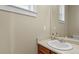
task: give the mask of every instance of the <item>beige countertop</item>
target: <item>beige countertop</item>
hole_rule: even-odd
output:
[[[65,50],[67,51],[59,50],[51,47],[46,43],[51,39],[46,39],[48,40],[38,40],[38,44],[39,44],[51,50],[52,51],[53,51],[60,54],[79,54],[79,44],[72,43],[70,44],[74,47],[70,50]]]

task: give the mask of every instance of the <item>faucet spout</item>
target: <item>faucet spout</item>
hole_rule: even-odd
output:
[[[51,38],[52,39],[56,39],[57,33],[52,33]]]

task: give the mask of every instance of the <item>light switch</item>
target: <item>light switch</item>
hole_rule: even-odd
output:
[[[46,30],[46,26],[44,26],[44,30]]]

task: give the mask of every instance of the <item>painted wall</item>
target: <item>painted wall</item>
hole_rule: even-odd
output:
[[[75,35],[79,35],[79,5],[72,5],[68,7],[69,9],[69,15],[68,26],[69,24],[68,28],[68,32],[69,36]]]
[[[0,53],[10,53],[10,45],[11,47],[10,38],[10,15],[6,12],[0,11]]]
[[[42,39],[49,38],[50,32],[50,15],[49,11],[50,13],[49,9],[50,11],[50,6],[37,6],[37,13],[38,11],[37,17],[32,17],[24,15],[22,15],[14,13],[4,11],[0,10],[0,53],[37,53],[37,49],[35,48],[37,48],[36,43],[37,45],[36,41],[36,37],[40,37],[40,35]]]

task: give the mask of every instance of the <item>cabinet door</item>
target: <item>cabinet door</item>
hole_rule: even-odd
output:
[[[51,51],[50,54],[58,54],[55,52]]]
[[[48,49],[38,44],[38,54],[50,54],[51,51]]]

